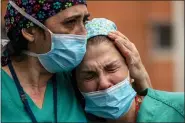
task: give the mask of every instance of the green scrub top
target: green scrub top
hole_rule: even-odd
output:
[[[184,122],[184,93],[178,92],[169,92],[154,90],[149,88],[145,90],[141,95],[145,96],[143,101],[138,112],[137,121],[138,122]]]
[[[57,121],[60,122],[87,122],[87,120],[85,114],[77,100],[75,96],[73,88],[71,84],[70,74],[64,73],[59,73],[56,75],[57,83],[57,89],[58,97],[57,95],[58,100],[57,105],[57,113],[58,117]],[[27,113],[26,113],[23,105],[18,92],[15,84],[13,80],[5,71],[1,69],[1,86],[2,84],[1,91],[1,95],[2,93],[1,100],[1,121],[4,122],[31,122],[31,120]],[[53,86],[51,81],[48,81],[48,82],[45,93],[42,109],[38,108],[29,96],[27,94],[28,102],[38,122],[54,122],[53,98]]]

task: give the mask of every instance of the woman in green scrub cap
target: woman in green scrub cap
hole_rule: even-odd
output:
[[[87,50],[82,62],[77,68],[75,73],[78,87],[81,93],[85,103],[84,108],[86,112],[105,119],[109,122],[137,122],[184,122],[184,93],[174,92],[168,92],[156,90],[149,88],[145,89],[138,94],[132,87],[135,82],[131,82],[131,79],[135,79],[135,81],[139,81],[134,77],[140,74],[140,77],[147,76],[146,73],[140,73],[139,68],[144,66],[135,66],[135,68],[130,67],[136,65],[139,56],[138,52],[133,44],[124,35],[117,31],[116,25],[112,21],[102,18],[96,18],[86,24],[88,41],[87,42]],[[127,53],[126,57],[122,57],[122,52]],[[121,52],[118,47],[124,47]],[[113,44],[115,43],[117,47]],[[134,52],[136,54],[131,54]],[[133,62],[128,62],[131,60]],[[133,56],[137,56],[134,58]]]

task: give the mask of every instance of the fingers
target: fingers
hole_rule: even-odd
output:
[[[126,57],[127,64],[129,65],[129,64],[131,65],[135,63],[136,59],[134,59],[135,53],[137,53],[135,49],[135,45],[131,42],[130,42],[128,38],[121,33],[117,31],[116,31],[114,32],[113,32],[108,35],[114,42],[116,46],[124,57]]]
[[[120,32],[118,31],[116,31],[111,33],[116,34],[126,40],[130,42],[130,40],[124,35]]]
[[[118,39],[115,39],[114,43],[115,41],[116,45],[121,53],[125,56],[128,56],[130,53],[129,49],[124,45],[123,45],[121,41],[122,39],[121,38],[116,38]]]
[[[119,44],[123,45],[128,48],[128,49],[132,51],[133,49],[134,51],[133,43],[130,42],[127,37],[122,34],[119,32],[111,32],[110,34],[109,32],[109,36],[108,34],[109,38],[111,38],[114,42],[116,39],[120,39],[116,41],[118,42],[115,42],[116,46],[119,41]]]
[[[132,55],[132,52],[124,45],[123,45],[121,40],[123,39],[120,37],[116,39],[115,40],[116,46],[119,50],[122,55],[126,58],[127,64],[132,64],[133,61],[131,53]]]

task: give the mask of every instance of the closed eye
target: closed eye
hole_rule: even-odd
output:
[[[72,20],[65,21],[64,24],[67,25],[72,25],[76,23],[77,22],[76,19],[72,19]]]
[[[93,72],[89,71],[90,72],[85,72],[87,73],[83,74],[84,77],[82,78],[86,81],[89,81],[95,79],[97,75],[95,74],[97,73]]]
[[[83,23],[86,24],[89,20],[90,14],[88,14],[84,16]]]
[[[116,61],[115,61],[113,62],[112,62],[104,66],[106,67],[104,67],[105,71],[106,71],[110,73],[115,73],[118,69],[119,71],[120,66],[121,68],[120,62]]]
[[[121,67],[117,66],[109,66],[111,67],[108,66],[104,68],[106,69],[105,70],[110,73],[114,73]]]

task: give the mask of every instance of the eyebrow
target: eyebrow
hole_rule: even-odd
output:
[[[109,67],[111,65],[119,64],[121,62],[119,60],[115,60],[104,64],[104,67]],[[80,70],[80,73],[84,74],[88,74],[96,71],[96,69],[93,71],[91,68],[90,70],[87,68],[88,69]]]
[[[94,72],[93,70],[81,70],[80,73],[85,74],[90,74]]]
[[[74,15],[70,17],[64,19],[63,21],[65,22],[76,18],[79,18],[83,15],[79,14],[75,14],[77,15]],[[88,18],[90,15],[90,13],[88,13],[83,16],[86,18]]]
[[[106,67],[112,65],[119,64],[121,62],[119,60],[115,60],[107,63],[105,63],[104,67]]]

